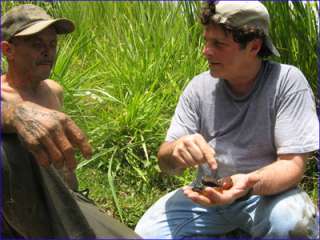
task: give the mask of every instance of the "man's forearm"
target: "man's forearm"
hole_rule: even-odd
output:
[[[258,176],[259,180],[254,186],[252,190],[252,194],[257,195],[271,195],[279,193],[298,185],[302,178],[304,173],[305,167],[306,156],[302,155],[286,155],[281,157],[275,162],[269,165],[249,174],[255,174]]]
[[[178,165],[178,164],[172,156],[173,146],[174,148],[175,141],[171,142],[164,142],[160,147],[157,157],[158,157],[159,165],[159,166],[162,171],[171,175],[181,174],[182,173],[184,169]]]

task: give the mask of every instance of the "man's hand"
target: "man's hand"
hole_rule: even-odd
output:
[[[217,164],[215,158],[214,159],[215,153],[214,151],[200,134],[191,135],[185,136],[176,141],[173,147],[172,153],[172,157],[176,160],[177,164],[183,168],[192,167],[199,165],[203,163],[208,163],[209,167],[213,170],[217,169]]]
[[[210,206],[230,204],[234,202],[237,199],[247,194],[250,189],[259,181],[258,175],[254,174],[239,174],[231,176],[233,182],[233,186],[229,189],[225,190],[218,188],[209,187],[205,187],[204,190],[199,193],[192,190],[192,188],[188,186],[183,189],[186,196],[196,203],[206,206],[210,207]]]
[[[14,109],[10,113],[10,124],[14,129],[28,149],[33,155],[39,164],[46,167],[53,163],[56,168],[60,168],[65,164],[69,170],[74,170],[77,164],[75,158],[74,146],[75,147],[79,148],[85,158],[91,157],[92,151],[91,147],[82,131],[79,128],[67,115],[61,112],[45,108],[31,102],[26,101],[21,103],[16,104]]]

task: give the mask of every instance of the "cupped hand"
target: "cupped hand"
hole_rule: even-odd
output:
[[[207,207],[219,205],[224,205],[233,203],[237,199],[247,194],[248,192],[259,180],[258,176],[255,174],[238,174],[231,176],[233,182],[233,186],[229,189],[225,189],[209,187],[205,187],[201,192],[196,192],[192,190],[192,187],[188,186],[183,188],[184,194],[194,202]]]
[[[58,111],[49,109],[30,102],[26,101],[16,105],[16,107],[12,117],[12,123],[15,128],[18,135],[27,148],[33,155],[39,164],[45,167],[49,166],[52,163],[55,167],[60,168],[65,164],[69,170],[74,170],[76,167],[75,152],[74,148],[79,148],[85,158],[90,158],[92,153],[92,149],[81,129],[72,121],[70,117],[63,113]]]

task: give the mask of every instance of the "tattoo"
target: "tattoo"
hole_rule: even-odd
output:
[[[59,121],[58,113],[55,111],[49,110],[51,111],[46,112],[46,110],[31,108],[33,107],[27,108],[22,107],[24,106],[19,106],[16,110],[14,115],[13,116],[13,121],[16,127],[20,126],[23,132],[24,131],[27,136],[24,137],[36,136],[34,137],[39,138],[43,137],[43,134],[46,133],[46,129],[42,124],[46,122],[55,119],[53,120]],[[57,128],[54,123],[52,127]],[[19,133],[22,134],[24,133]]]

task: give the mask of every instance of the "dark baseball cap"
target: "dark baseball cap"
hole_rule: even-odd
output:
[[[25,4],[14,7],[7,12],[2,18],[1,23],[1,41],[9,41],[12,37],[23,36],[27,36],[35,34],[41,31],[50,26],[53,26],[58,34],[66,34],[74,31],[75,27],[72,21],[64,18],[53,19],[52,17],[45,12],[45,10],[38,6],[30,4]]]
[[[266,37],[266,45],[272,53],[276,56],[280,56],[279,52],[274,45],[269,35],[269,31],[270,19],[269,14],[267,9],[261,2],[257,1],[218,1],[216,4],[216,13],[213,17],[215,22],[222,23],[227,23],[232,26],[236,27],[240,27],[245,25],[247,26],[251,26],[259,28],[265,33]]]

